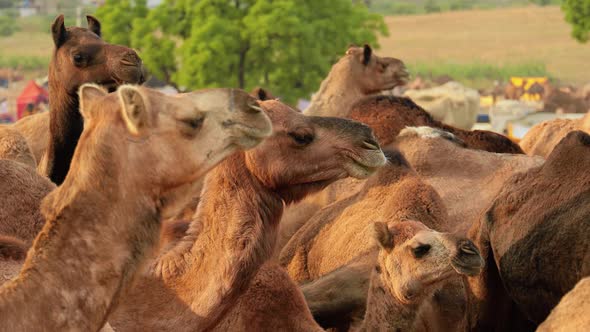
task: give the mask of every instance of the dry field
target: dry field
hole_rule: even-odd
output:
[[[523,8],[510,8],[491,10],[479,10],[412,16],[387,17],[385,22],[389,25],[390,36],[380,39],[381,48],[380,53],[398,57],[409,63],[446,62],[465,64],[477,62],[500,65],[533,62],[541,62],[545,64],[549,73],[563,81],[577,84],[590,81],[590,74],[587,69],[587,63],[590,59],[590,44],[579,44],[570,37],[570,27],[564,20],[560,7],[541,7],[531,6]]]

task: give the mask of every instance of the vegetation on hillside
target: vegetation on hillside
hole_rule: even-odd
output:
[[[146,66],[158,77],[176,86],[191,89],[223,86],[250,89],[261,84],[289,102],[308,95],[316,89],[334,61],[343,54],[350,43],[369,43],[377,47],[377,35],[388,33],[381,15],[369,13],[364,5],[354,4],[349,0],[255,0],[230,1],[208,0],[195,1],[183,0],[164,0],[160,6],[150,10],[145,9],[145,0],[123,1],[107,0],[105,5],[96,12],[96,16],[103,21],[105,39],[112,42],[128,44],[140,50]]]
[[[488,9],[508,7],[526,6],[532,3],[543,6],[548,5],[560,5],[563,0],[399,0],[395,1],[389,0],[371,0],[367,3],[371,11],[377,13],[384,15],[404,15],[423,14],[439,12],[478,9]]]
[[[572,36],[576,39],[581,42],[588,42],[590,35],[590,0],[564,0],[562,8],[566,15],[566,21],[572,25]]]

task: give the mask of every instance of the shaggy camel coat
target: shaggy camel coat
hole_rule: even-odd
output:
[[[581,279],[590,275],[590,253],[588,244],[590,231],[590,174],[586,171],[590,166],[590,136],[580,130],[569,133],[555,148],[543,165],[531,169],[527,172],[514,175],[504,186],[491,206],[476,225],[469,231],[489,264],[481,277],[470,279],[475,311],[471,319],[478,327],[487,328],[493,327],[502,322],[517,324],[523,322],[536,325],[543,322],[562,297]]]

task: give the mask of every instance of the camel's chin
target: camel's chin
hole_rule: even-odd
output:
[[[348,163],[344,166],[349,176],[358,179],[365,179],[369,177],[375,173],[379,168],[380,167],[370,167],[362,164],[356,161],[351,161],[353,162]]]

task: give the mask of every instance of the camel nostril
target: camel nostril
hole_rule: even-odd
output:
[[[380,150],[380,148],[379,144],[375,141],[371,139],[368,139],[363,141],[363,147],[369,150]]]

